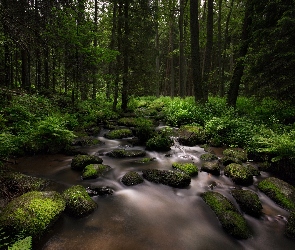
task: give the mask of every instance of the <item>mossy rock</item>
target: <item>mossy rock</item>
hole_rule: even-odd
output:
[[[258,196],[255,192],[248,190],[241,190],[235,189],[237,190],[232,190],[231,193],[239,205],[242,211],[246,213],[255,217],[260,217],[262,213],[262,205],[260,200]]]
[[[225,231],[234,237],[238,239],[248,239],[251,235],[251,231],[242,215],[238,212],[237,208],[233,205],[231,201],[221,194],[217,192],[209,191],[200,195],[203,199],[210,207],[213,210]]]
[[[147,180],[155,183],[159,183],[173,187],[179,188],[183,188],[189,186],[191,181],[191,180],[190,176],[184,173],[177,171],[167,170],[150,169],[146,170],[143,170],[143,177]]]
[[[204,161],[210,161],[217,160],[218,158],[215,154],[209,153],[205,153],[204,155],[203,153],[200,157],[201,160]]]
[[[261,174],[260,175],[260,170],[254,166],[249,164],[246,165],[246,166],[253,176],[260,176]]]
[[[295,211],[293,211],[290,215],[288,219],[288,221],[286,225],[285,234],[290,238],[295,239]]]
[[[84,168],[82,176],[83,179],[94,179],[103,176],[103,174],[112,169],[111,168],[111,167],[107,165],[101,164],[91,164],[89,165],[88,165]]]
[[[104,135],[107,139],[120,139],[129,137],[133,136],[133,134],[131,130],[129,129],[117,129],[113,130]]]
[[[74,140],[72,144],[74,146],[86,146],[97,145],[102,144],[102,142],[96,138],[89,136],[83,136],[85,137],[81,137]]]
[[[233,163],[240,164],[242,164],[242,161],[237,158],[232,157],[228,156],[225,156],[221,158],[220,161],[224,166],[226,166]]]
[[[102,159],[97,156],[91,155],[76,155],[72,160],[71,164],[71,168],[75,170],[82,171],[87,165],[94,164],[100,164],[104,161]]]
[[[44,233],[58,218],[65,208],[66,203],[62,196],[58,192],[54,191],[46,191],[42,192],[36,191],[31,191],[33,192],[28,192],[16,198],[7,204],[0,215],[0,223],[5,231],[9,232],[13,235],[20,233],[25,236],[29,236],[38,237]]]
[[[69,188],[63,192],[63,196],[66,202],[66,207],[65,211],[70,215],[76,217],[83,217],[88,215],[94,211],[97,207],[97,205],[91,198],[84,187],[80,185],[76,185]]]
[[[275,202],[284,208],[291,211],[295,209],[295,188],[291,185],[284,181],[274,177],[270,177],[263,180],[258,184],[258,188],[268,196]]]
[[[134,157],[142,157],[146,155],[146,152],[142,150],[131,150],[119,149],[115,149],[105,154],[108,155],[106,156],[117,158]]]
[[[205,143],[206,139],[206,136],[205,131],[203,127],[198,125],[184,125],[182,126],[181,126],[178,132],[178,140],[181,145],[190,146],[194,146],[198,144],[202,144]]]
[[[253,176],[251,172],[249,171],[247,167],[245,167],[242,165],[234,163],[231,163],[224,168],[224,174],[232,179],[235,184],[242,185],[251,185],[253,182]]]
[[[172,166],[173,168],[181,171],[185,173],[190,176],[194,176],[198,175],[198,167],[192,163],[173,163]]]
[[[39,191],[44,190],[44,188],[48,186],[50,182],[47,180],[41,178],[29,176],[18,172],[7,169],[5,170],[2,169],[0,172],[0,197],[1,197],[8,200],[13,198],[14,197],[19,196],[27,192],[32,191]]]
[[[247,160],[247,152],[245,150],[230,148],[223,150],[223,155],[226,156],[234,158],[242,162],[246,162]]]
[[[220,175],[220,166],[218,161],[207,161],[203,163],[201,167],[201,171],[207,172],[213,175],[217,175],[216,176]]]
[[[102,186],[100,187],[88,187],[87,186],[86,191],[91,197],[94,196],[99,196],[112,195],[114,191],[111,187],[106,186]]]
[[[146,147],[148,150],[161,151],[168,151],[170,150],[173,143],[172,138],[171,140],[170,136],[160,133],[157,134],[151,138],[146,142]]]
[[[135,127],[143,125],[141,124],[149,125],[151,128],[153,125],[153,121],[150,119],[148,119],[140,117],[123,117],[118,120],[118,124],[121,125],[129,127]]]
[[[145,157],[147,158],[143,158],[135,161],[135,163],[142,163],[142,164],[154,161],[156,158],[152,157],[154,158]]]
[[[137,185],[143,182],[144,180],[138,173],[134,171],[131,171],[127,173],[122,177],[121,181],[124,185],[128,186]]]

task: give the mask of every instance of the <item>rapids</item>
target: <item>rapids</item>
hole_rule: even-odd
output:
[[[284,236],[284,229],[289,213],[277,205],[262,193],[257,190],[257,181],[268,176],[264,171],[260,177],[254,179],[254,184],[246,188],[256,191],[263,204],[263,216],[259,219],[250,216],[244,215],[254,234],[252,238],[245,240],[237,240],[225,233],[212,210],[200,197],[201,193],[212,189],[223,194],[236,204],[229,192],[235,186],[231,180],[223,175],[217,177],[204,172],[199,172],[198,176],[192,178],[191,184],[188,188],[182,189],[173,188],[165,185],[151,183],[146,180],[141,185],[126,187],[119,181],[125,173],[132,170],[139,171],[149,168],[172,169],[172,162],[193,162],[200,168],[201,164],[200,155],[206,152],[198,146],[193,147],[173,146],[169,152],[162,153],[147,151],[147,157],[155,157],[154,161],[144,164],[135,162],[135,158],[116,159],[105,156],[105,153],[119,147],[128,148],[132,146],[125,140],[108,140],[102,136],[105,131],[97,138],[105,143],[101,145],[82,148],[90,154],[98,154],[103,159],[103,163],[114,168],[103,177],[93,180],[81,180],[81,173],[71,170],[70,165],[72,157],[59,154],[55,155],[40,155],[21,158],[13,168],[23,173],[52,180],[58,184],[55,188],[61,191],[70,186],[80,184],[86,187],[103,186],[110,186],[114,191],[113,195],[92,197],[98,203],[98,209],[86,218],[78,219],[63,215],[38,245],[35,249],[54,250],[66,249],[71,250],[99,250],[175,250],[256,249],[276,250],[281,249],[295,249],[295,241],[289,239]],[[143,149],[142,147],[136,146],[131,149]]]

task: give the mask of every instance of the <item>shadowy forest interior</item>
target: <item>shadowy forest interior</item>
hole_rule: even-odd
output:
[[[36,237],[35,233],[39,230],[47,229],[63,210],[69,206],[67,193],[45,195],[57,210],[41,229],[36,226],[24,228],[12,226],[15,221],[8,221],[8,207],[16,198],[31,192],[39,191],[48,184],[31,184],[31,179],[21,182],[23,175],[9,168],[21,159],[40,154],[85,155],[76,146],[92,146],[98,143],[98,135],[105,129],[118,133],[103,136],[108,139],[137,138],[137,144],[151,151],[168,152],[172,147],[199,146],[210,153],[217,149],[223,149],[246,152],[248,162],[259,163],[259,170],[274,175],[281,183],[262,184],[258,184],[259,190],[269,195],[278,192],[274,200],[290,214],[285,235],[295,239],[295,57],[295,0],[289,0],[115,0],[109,1],[87,0],[0,0],[0,181],[0,222],[0,247],[22,244],[31,249]],[[222,203],[220,196],[208,197],[206,192],[202,197],[209,206],[216,200]],[[226,170],[225,175],[230,176],[237,185],[248,186],[244,182],[240,183],[232,176],[236,170]],[[170,185],[166,175],[161,171],[158,184]],[[143,172],[143,178],[154,183],[151,176],[157,173]],[[245,165],[232,154],[231,164]],[[212,208],[224,228],[220,212]],[[291,191],[287,194],[282,186],[287,184]],[[249,234],[244,232],[237,238],[247,238]],[[226,162],[219,159],[219,165],[226,167]],[[36,200],[45,199],[34,193]],[[165,124],[164,129],[158,128],[159,124]]]

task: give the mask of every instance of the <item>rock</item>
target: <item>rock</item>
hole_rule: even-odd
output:
[[[32,191],[24,194],[16,198],[7,204],[0,215],[0,223],[4,230],[8,232],[12,235],[18,235],[38,237],[42,235],[58,218],[64,210],[66,204],[64,199],[58,192],[54,191],[48,191],[44,192],[36,191]]]
[[[220,166],[218,161],[212,162],[214,161],[206,161],[208,162],[204,162],[201,167],[201,171],[207,172],[217,176],[220,175]]]
[[[88,187],[87,186],[86,191],[89,195],[90,196],[97,196],[112,195],[114,191],[113,190],[113,189],[109,187],[104,186],[102,187]]]
[[[260,200],[258,196],[255,192],[248,190],[242,190],[234,189],[236,190],[232,190],[231,193],[239,205],[242,211],[246,213],[255,217],[260,217],[262,213],[262,205]]]
[[[133,136],[133,134],[131,130],[129,129],[115,129],[104,135],[107,139],[120,139],[129,137]]]
[[[206,139],[206,136],[204,128],[202,126],[192,125],[183,125],[185,126],[181,126],[178,132],[178,140],[181,145],[190,146],[194,146],[198,144],[202,144],[205,143]]]
[[[80,185],[76,185],[69,188],[63,192],[63,196],[66,202],[66,207],[65,211],[70,215],[76,217],[83,217],[88,215],[94,211],[97,207],[97,205],[91,198],[84,187]]]
[[[124,185],[128,186],[137,185],[143,182],[144,181],[142,177],[136,172],[135,171],[131,171],[127,173],[126,173],[122,178],[121,180]]]
[[[259,170],[254,166],[249,164],[246,165],[246,166],[253,176],[260,176],[261,175]]]
[[[246,239],[251,236],[251,232],[245,220],[242,215],[238,212],[237,208],[225,197],[221,194],[217,192],[209,191],[200,195],[203,199],[210,207],[213,210],[225,231],[234,237],[238,239]]]
[[[146,147],[148,150],[161,151],[169,151],[172,145],[173,145],[173,141],[172,140],[169,136],[164,133],[159,132],[151,138],[146,142]]]
[[[242,161],[236,158],[228,156],[225,156],[220,159],[221,165],[222,163],[225,167],[226,166],[233,163],[240,164],[242,164]]]
[[[135,163],[147,163],[155,160],[157,158],[152,157],[154,158],[150,158],[146,157],[148,158],[143,158],[135,161]]]
[[[135,157],[142,157],[146,155],[146,152],[142,150],[133,150],[119,149],[115,149],[105,154],[108,156],[116,158]]]
[[[173,163],[172,166],[174,168],[181,171],[190,176],[194,176],[198,175],[198,167],[192,163]]]
[[[191,181],[191,180],[190,176],[184,173],[177,171],[167,170],[150,169],[146,170],[143,170],[143,177],[147,180],[155,183],[159,183],[173,187],[179,188],[183,188],[189,186]]]
[[[268,196],[275,202],[284,208],[291,211],[295,209],[295,188],[291,185],[284,181],[274,177],[270,177],[263,180],[258,184],[258,188]]]
[[[206,161],[211,161],[219,159],[218,158],[215,154],[209,153],[204,153],[206,154],[202,154],[200,157],[201,160]]]
[[[245,162],[247,161],[247,152],[245,151],[240,149],[228,148],[223,151],[223,155],[225,156],[234,158],[238,160],[238,161]]]
[[[238,184],[239,185],[251,185],[253,182],[253,177],[252,173],[248,170],[248,168],[236,163],[232,163],[230,164],[224,168],[224,174],[232,179],[234,183]]]
[[[111,170],[111,167],[107,165],[101,164],[92,164],[88,165],[84,168],[82,176],[82,179],[94,179],[103,176],[103,174]]]
[[[101,164],[103,161],[100,157],[92,155],[76,155],[72,160],[71,164],[71,168],[75,170],[82,171],[87,165],[92,164]]]
[[[286,225],[285,234],[290,238],[295,239],[295,211],[293,211],[290,215],[288,219],[288,221]]]
[[[81,137],[74,140],[72,144],[74,146],[88,146],[101,144],[103,143],[99,140],[93,137],[89,136],[83,136],[85,137]]]

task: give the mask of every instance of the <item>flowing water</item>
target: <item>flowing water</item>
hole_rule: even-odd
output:
[[[70,186],[79,184],[86,187],[103,186],[110,186],[114,191],[113,195],[92,197],[98,205],[97,210],[85,218],[78,219],[63,215],[36,249],[53,250],[65,249],[70,250],[96,250],[179,250],[250,249],[295,249],[295,241],[289,239],[284,236],[284,230],[289,213],[278,206],[262,193],[258,191],[256,185],[259,180],[268,176],[264,171],[259,178],[255,178],[254,185],[246,188],[257,192],[263,204],[263,216],[259,219],[244,215],[254,234],[252,238],[245,240],[237,240],[225,233],[213,212],[200,197],[201,193],[212,189],[223,194],[235,203],[229,192],[235,186],[230,179],[222,175],[217,177],[204,172],[199,172],[198,176],[192,178],[191,185],[184,189],[179,189],[146,181],[139,185],[126,187],[119,181],[125,173],[132,170],[139,171],[149,168],[170,169],[173,162],[192,162],[200,167],[202,162],[199,158],[201,154],[205,153],[201,147],[192,147],[174,146],[168,154],[147,151],[147,157],[155,157],[154,161],[144,164],[135,162],[135,158],[121,159],[116,159],[103,155],[108,151],[120,147],[131,147],[125,140],[109,140],[99,135],[98,139],[104,142],[103,145],[84,148],[89,154],[99,154],[105,164],[114,168],[103,177],[93,180],[81,180],[81,173],[72,170],[70,166],[72,157],[61,155],[42,155],[23,158],[13,167],[17,170],[30,175],[50,179],[60,184],[60,191]],[[144,149],[141,147],[132,147],[132,149]]]

